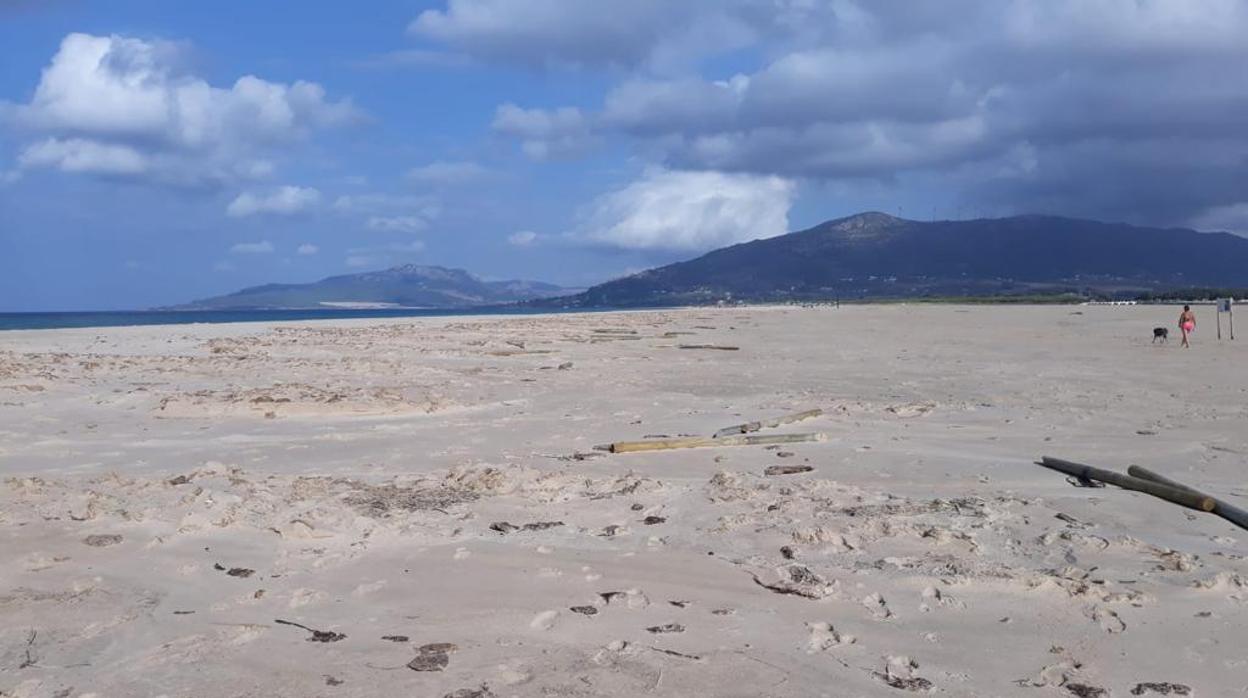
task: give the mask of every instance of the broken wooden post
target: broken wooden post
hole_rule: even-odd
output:
[[[800,434],[768,435],[741,435],[718,438],[697,437],[616,442],[596,448],[614,453],[623,453],[693,448],[740,446],[767,445],[809,442],[822,442],[827,440],[827,435],[823,433],[802,433]]]
[[[749,422],[724,428],[715,432],[713,437],[718,438],[729,435],[755,432],[765,428],[773,428],[783,425],[823,415],[823,409],[816,408],[779,417],[775,419]]]
[[[1215,505],[1212,513],[1244,529],[1248,529],[1248,512],[1223,500],[1211,497]],[[1195,489],[1137,465],[1131,465],[1128,469],[1128,474],[1138,478],[1148,480],[1190,492],[1199,496],[1209,496]]]
[[[1160,483],[1086,465],[1049,457],[1043,457],[1037,464],[1080,478],[1104,482],[1126,489],[1143,492],[1179,505],[1205,512],[1214,510],[1215,504],[1213,499],[1187,490],[1183,490]]]

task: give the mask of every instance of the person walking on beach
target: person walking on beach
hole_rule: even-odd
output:
[[[1189,335],[1195,328],[1195,316],[1189,305],[1184,305],[1183,311],[1180,316],[1178,322],[1182,335],[1182,341],[1181,345],[1186,348],[1190,348]]]

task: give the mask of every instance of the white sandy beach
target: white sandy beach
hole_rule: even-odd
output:
[[[2,332],[0,347],[0,696],[435,696],[1228,696],[1248,694],[1248,531],[1143,494],[1078,487],[1032,461],[1048,454],[1122,471],[1140,465],[1248,506],[1248,340],[1216,342],[1211,311],[1202,309],[1193,349],[1150,344],[1152,326],[1175,324],[1172,307],[888,306],[721,309],[498,318],[438,318]],[[708,435],[723,426],[818,407],[826,415],[762,433],[824,432],[825,442],[628,454],[597,453],[594,444],[659,435]],[[764,475],[773,465],[810,465],[809,473]],[[740,351],[680,349],[679,344],[732,345]]]

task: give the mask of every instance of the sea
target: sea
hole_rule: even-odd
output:
[[[588,312],[582,309],[479,308],[465,309],[411,309],[397,308],[375,309],[353,309],[334,308],[328,309],[160,311],[10,312],[0,312],[0,331],[17,330],[187,324],[294,321],[340,319],[471,316],[546,314],[566,312]]]

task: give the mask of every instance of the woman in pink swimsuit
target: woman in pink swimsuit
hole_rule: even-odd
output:
[[[1182,335],[1182,346],[1190,349],[1189,334],[1195,330],[1195,316],[1188,305],[1185,305],[1178,322]]]

